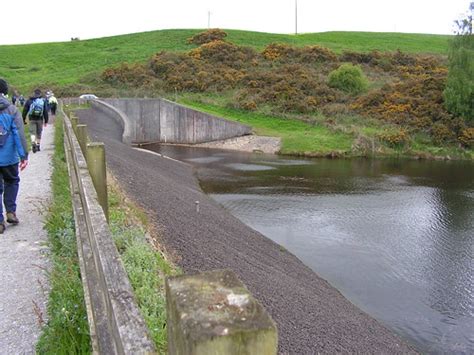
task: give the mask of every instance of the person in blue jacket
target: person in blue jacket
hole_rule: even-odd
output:
[[[28,152],[23,123],[22,116],[16,107],[10,103],[6,96],[8,92],[8,84],[4,79],[0,79],[0,234],[3,234],[6,228],[3,210],[3,205],[5,206],[6,214],[6,221],[11,224],[18,224],[19,221],[16,215],[17,206],[16,201],[19,189],[19,170],[25,169],[28,164]]]

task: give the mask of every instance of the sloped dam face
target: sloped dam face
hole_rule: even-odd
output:
[[[153,150],[195,165],[204,190],[245,223],[282,245],[342,292],[349,300],[415,345],[420,351],[430,353],[474,353],[474,164],[457,162],[368,160],[308,160],[200,149],[155,146]]]

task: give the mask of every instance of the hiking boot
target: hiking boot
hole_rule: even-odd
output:
[[[19,219],[17,217],[15,212],[7,212],[7,222],[11,224],[17,224],[19,223]]]
[[[0,234],[3,234],[6,228],[6,226],[4,222],[2,222],[4,221],[0,222]]]
[[[38,144],[36,144],[36,149],[38,153],[40,150],[40,145]]]
[[[37,149],[37,147],[36,143],[32,143],[32,152],[35,153],[36,153]]]

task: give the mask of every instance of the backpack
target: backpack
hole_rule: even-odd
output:
[[[8,138],[11,128],[11,120],[9,125],[8,120],[12,118],[10,116],[6,114],[0,113],[0,148],[4,146]]]
[[[37,98],[32,101],[28,113],[29,116],[40,118],[44,115],[43,114],[45,104],[44,100],[41,98]]]
[[[57,100],[54,96],[51,96],[48,101],[50,105],[57,105],[58,101]]]

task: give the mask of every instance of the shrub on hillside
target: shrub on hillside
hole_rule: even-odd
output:
[[[226,61],[219,62],[214,55],[220,55],[227,56],[232,55],[225,51],[220,53],[204,51],[204,57],[214,58],[211,60],[188,54],[171,54],[163,52],[154,55],[150,61],[149,66],[154,75],[163,81],[164,89],[171,91],[189,91],[193,92],[220,91],[232,89],[236,87],[242,80],[245,76],[245,72],[225,64]],[[207,48],[209,47],[213,50],[214,47],[210,44],[203,47]],[[235,57],[240,56],[237,53]]]
[[[423,117],[415,117],[411,119],[408,120],[408,123],[413,130],[418,131],[426,131],[431,127],[433,123],[432,119],[426,116],[421,116]]]
[[[297,56],[301,63],[307,63],[336,62],[338,60],[337,56],[334,52],[327,48],[320,46],[314,45],[316,46],[306,46],[302,48],[297,48]]]
[[[57,97],[75,97],[80,95],[84,93],[85,92],[92,92],[97,93],[97,92],[96,88],[91,88],[91,86],[87,84],[75,83],[74,84],[70,84],[58,86],[54,86],[50,87]],[[102,96],[104,95],[99,95]]]
[[[409,142],[410,141],[410,137],[407,131],[407,130],[402,128],[402,129],[395,131],[385,131],[377,136],[384,143],[389,146],[394,148],[398,148],[406,146]]]
[[[400,66],[414,66],[417,64],[417,60],[415,56],[404,53],[399,50],[397,50],[392,56],[392,64]]]
[[[337,69],[333,71],[329,75],[329,86],[343,91],[355,95],[361,93],[367,90],[368,85],[368,81],[365,75],[362,70],[359,66],[355,66],[351,64],[343,64]]]
[[[444,109],[442,93],[445,81],[445,72],[437,70],[430,73],[429,71],[423,74],[409,75],[403,81],[397,82],[383,86],[380,90],[373,91],[357,99],[351,104],[351,108],[362,115],[369,117],[373,117],[396,124],[409,125],[413,128],[428,131],[434,122],[439,121],[449,124],[449,128],[453,131],[458,131],[463,128],[461,123],[457,120],[453,122],[453,117]]]
[[[233,108],[249,111],[253,111],[257,110],[258,107],[257,102],[257,98],[253,96],[252,95],[248,90],[242,89],[240,90],[239,90],[235,93],[233,103],[229,106]]]
[[[448,126],[443,123],[439,122],[435,122],[437,123],[434,123],[431,129],[431,135],[435,143],[440,144],[446,143],[452,141],[455,137],[453,132],[448,128]]]
[[[207,43],[218,40],[224,40],[225,37],[227,37],[227,33],[224,31],[220,29],[209,29],[209,30],[199,33],[188,39],[188,43],[191,44],[201,45]]]
[[[260,54],[252,49],[215,39],[185,53],[160,52],[154,55],[147,65],[137,64],[126,64],[105,70],[101,77],[101,81],[115,86],[114,90],[122,90],[128,86],[130,92],[142,92],[149,90],[155,93],[163,91],[169,93],[177,91],[218,93],[226,92],[225,97],[229,97],[229,106],[251,111],[260,110],[277,114],[311,114],[321,112],[328,116],[357,113],[370,118],[375,118],[403,126],[405,131],[385,133],[379,140],[390,146],[404,146],[409,140],[407,129],[411,132],[421,131],[432,136],[439,143],[459,141],[466,148],[470,143],[471,131],[465,129],[468,125],[460,118],[456,119],[445,110],[442,92],[446,82],[447,69],[440,64],[440,60],[433,57],[407,55],[400,52],[392,53],[366,53],[346,52],[339,58],[363,65],[373,79],[386,84],[379,89],[357,98],[346,93],[359,93],[367,88],[367,81],[359,65],[345,64],[333,71],[340,61],[335,54],[326,48],[317,46],[295,47],[284,44],[271,44]],[[388,75],[382,72],[389,68]]]
[[[469,148],[474,148],[474,128],[467,128],[463,130],[458,138],[458,140],[464,147]]]
[[[235,68],[241,68],[245,66],[255,58],[257,54],[252,48],[237,46],[237,45],[219,40],[204,44],[197,48],[189,52],[189,56],[198,60],[203,60],[221,65],[224,65]]]
[[[471,38],[472,48],[451,49],[449,72],[446,88],[444,92],[444,97],[447,109],[455,115],[463,117],[474,122],[474,39]]]
[[[248,73],[243,79],[242,83],[244,86],[240,92],[236,97],[237,102],[236,106],[242,109],[249,96],[258,106],[265,105],[270,105],[274,107],[276,112],[286,112],[305,113],[314,112],[323,105],[340,100],[341,96],[338,91],[329,87],[322,79],[318,77],[317,71],[301,64],[291,64]]]
[[[353,64],[366,64],[373,67],[378,67],[385,71],[397,73],[401,75],[408,74],[422,73],[427,70],[432,71],[442,66],[439,57],[414,55],[402,52],[399,50],[395,52],[380,52],[375,50],[370,52],[365,52],[345,51],[339,56],[329,49],[321,46],[313,46],[295,47],[288,44],[280,43],[271,43],[265,47],[262,53],[263,58],[270,61],[278,61],[284,63],[304,63],[325,62],[330,63],[345,62],[349,62]]]
[[[276,43],[272,43],[265,47],[265,48],[262,53],[263,57],[266,59],[271,61],[283,59],[290,58],[294,56],[295,48],[286,44]]]
[[[351,113],[347,104],[345,103],[333,102],[335,103],[329,103],[323,106],[321,110],[321,111],[325,116],[330,117],[338,116],[343,115],[347,115]]]
[[[110,84],[127,84],[131,85],[135,87],[148,85],[153,79],[150,72],[146,66],[137,63],[133,64],[124,63],[119,66],[114,68],[109,68],[103,71],[101,76],[102,80]]]
[[[474,7],[474,2],[471,2],[467,13],[465,17],[454,22],[457,24],[456,35],[450,42],[449,55],[449,72],[446,89],[444,93],[447,109],[453,114],[461,117],[474,123],[474,40],[473,29]]]
[[[148,66],[156,76],[160,76],[165,75],[174,67],[182,63],[185,58],[182,54],[175,53],[162,51],[157,53],[153,55],[149,61]]]
[[[376,51],[368,52],[364,52],[344,51],[339,57],[340,62],[349,62],[353,64],[362,64],[381,69],[382,71],[391,73],[401,77],[409,75],[426,73],[426,71],[434,71],[442,66],[439,57],[414,55],[401,52],[402,51],[390,52],[380,52]]]
[[[460,117],[452,118],[449,116],[441,121],[446,124],[449,128],[451,130],[455,133],[456,137],[460,135],[462,131],[468,128],[465,121],[461,118]]]
[[[373,51],[369,53],[365,53],[352,51],[343,51],[339,58],[340,62],[349,62],[355,64],[369,64],[376,65],[380,61],[382,57],[381,53],[377,51]]]
[[[305,63],[307,64],[312,63],[333,62],[337,62],[337,55],[329,49],[321,46],[313,45],[315,46],[294,47],[287,44],[273,43],[270,44],[263,50],[262,55],[266,60],[273,61],[278,61],[288,63],[296,62],[297,63]]]

